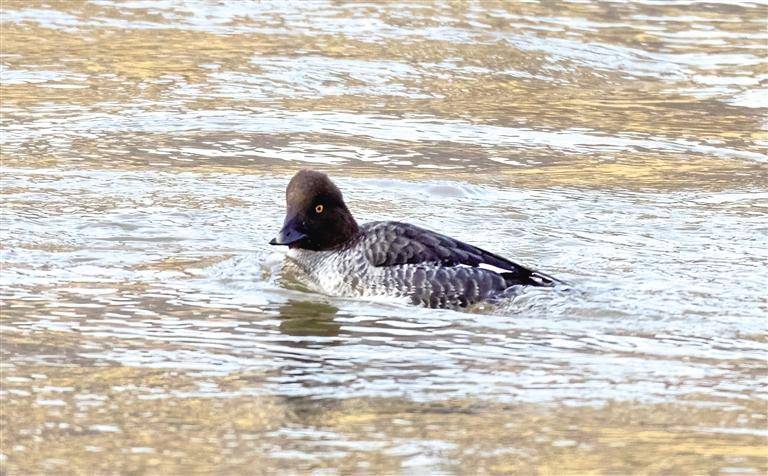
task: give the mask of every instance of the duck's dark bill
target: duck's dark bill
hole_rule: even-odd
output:
[[[290,220],[283,226],[278,235],[269,242],[270,245],[290,245],[297,242],[306,237],[306,234],[298,230],[295,220]]]

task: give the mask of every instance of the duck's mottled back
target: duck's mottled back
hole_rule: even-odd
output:
[[[444,267],[458,266],[475,267],[496,272],[504,277],[509,286],[518,284],[539,286],[554,284],[554,279],[526,268],[497,255],[446,236],[410,224],[390,221],[391,222],[374,222],[367,225],[364,239],[366,252],[375,266],[383,266],[406,265],[424,263],[436,263]]]

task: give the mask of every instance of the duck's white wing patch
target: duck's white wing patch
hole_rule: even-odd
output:
[[[502,268],[485,263],[481,263],[477,266],[481,269],[483,269],[491,271],[499,274],[512,272],[512,270]]]
[[[470,268],[477,268],[486,270],[497,273],[497,274],[508,273],[512,272],[512,270],[506,269],[491,265],[487,263],[480,263],[477,267],[465,264],[458,264],[457,267]]]
[[[526,277],[531,281],[537,285],[544,286],[551,286],[556,283],[563,283],[563,282],[543,273],[537,271],[533,271]],[[495,266],[485,263],[481,263],[476,267],[478,268],[490,271],[498,274],[509,273],[515,273],[515,271]],[[473,267],[468,265],[460,264],[459,267]]]

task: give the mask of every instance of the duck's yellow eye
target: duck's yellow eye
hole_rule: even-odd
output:
[[[316,204],[315,210],[318,214],[322,213],[324,209],[324,206],[322,204],[318,204],[317,206]]]

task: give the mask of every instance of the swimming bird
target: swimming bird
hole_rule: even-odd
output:
[[[411,224],[394,221],[379,221],[358,225],[345,203],[341,192],[325,173],[303,169],[289,181],[286,192],[286,214],[282,228],[270,244],[289,246],[287,256],[305,272],[319,291],[332,295],[358,297],[388,296],[407,299],[413,304],[436,308],[460,308],[501,296],[514,286],[552,286],[560,281],[477,247]]]

